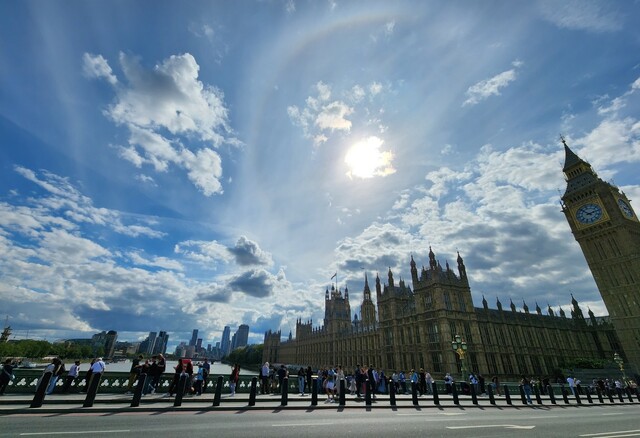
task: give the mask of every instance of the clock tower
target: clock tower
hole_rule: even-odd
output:
[[[638,372],[640,364],[640,224],[636,212],[632,209],[630,201],[618,188],[600,179],[588,163],[577,156],[562,139],[565,151],[565,162],[563,170],[566,177],[567,187],[562,199],[563,210],[576,240],[581,248],[603,300],[607,308],[621,344],[628,369]]]

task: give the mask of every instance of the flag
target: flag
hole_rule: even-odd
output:
[[[330,278],[332,279],[336,277],[337,276],[337,272]]]

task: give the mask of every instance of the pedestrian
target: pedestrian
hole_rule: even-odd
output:
[[[172,381],[169,386],[168,393],[164,396],[172,397],[177,388],[178,383],[181,376],[185,370],[184,359],[179,359],[178,364],[174,368],[174,373]]]
[[[304,392],[306,385],[305,379],[306,373],[303,367],[300,367],[298,371],[298,375],[299,395],[304,397],[305,393]]]
[[[205,370],[203,364],[200,364],[197,371],[195,375],[194,386],[194,391],[196,396],[201,396],[203,391],[203,387]]]
[[[97,380],[99,386],[99,381],[106,368],[105,364],[101,357],[96,358],[91,367],[91,374],[90,379],[87,384],[87,393],[92,382]]]
[[[429,372],[426,372],[425,377],[426,385],[426,389],[428,394],[431,394],[433,389],[432,387],[433,383],[433,378]]]
[[[0,395],[4,395],[5,390],[7,387],[10,381],[14,378],[13,374],[14,364],[11,359],[6,359],[4,363],[2,371],[0,374]]]
[[[66,372],[65,365],[60,358],[56,358],[52,361],[55,365],[52,376],[49,382],[49,385],[46,392],[48,396],[53,393],[57,382],[64,372]]]
[[[310,393],[312,393],[313,377],[313,372],[311,366],[308,366],[306,370],[306,380],[309,394]]]
[[[211,365],[209,362],[208,358],[205,358],[203,364],[202,363],[203,375],[202,392],[205,393],[208,385],[208,377],[210,373],[210,369]]]
[[[235,364],[230,375],[229,379],[230,391],[230,395],[231,397],[235,396],[236,388],[239,378],[240,366],[237,364]]]
[[[139,355],[138,357],[133,359],[129,375],[127,387],[125,394],[131,394],[132,388],[134,383],[138,378],[140,374],[142,366],[141,362],[143,358],[143,355]]]
[[[444,380],[445,385],[447,394],[451,394],[452,392],[452,385],[454,384],[454,380],[450,373],[446,373]]]
[[[157,367],[152,369],[151,371],[153,378],[151,385],[152,387],[150,392],[151,394],[155,393],[158,389],[160,385],[160,380],[166,369],[166,361],[163,354],[158,354],[157,359]]]
[[[530,380],[525,376],[523,374],[520,383],[522,385],[526,398],[528,404],[532,404],[531,395],[531,385]]]
[[[69,370],[65,379],[62,390],[63,393],[68,393],[71,386],[74,381],[78,378],[79,374],[79,369],[81,362],[78,360],[76,360]]]
[[[500,392],[499,378],[497,376],[493,376],[491,380],[492,382],[492,387],[495,392],[495,394],[499,396],[501,395]]]
[[[288,371],[283,363],[278,370],[277,373],[277,378],[280,391],[282,391],[282,389],[285,377],[288,377]]]
[[[427,389],[426,376],[425,370],[422,368],[420,368],[419,373],[419,391],[420,395],[423,395],[427,393]]]
[[[568,376],[566,380],[569,387],[571,391],[573,396],[575,396],[575,380],[571,375],[569,376]]]
[[[86,392],[88,391],[89,383],[91,379],[92,373],[92,368],[96,360],[96,358],[92,359],[89,365],[89,369],[87,371],[85,375],[84,382],[84,387],[79,391],[82,392]]]
[[[415,389],[417,395],[419,395],[420,391],[419,390],[419,374],[413,369],[411,369],[410,374],[410,378],[412,394]]]
[[[269,380],[269,362],[265,362],[262,367],[260,372],[261,382],[261,394],[267,394],[268,392]]]

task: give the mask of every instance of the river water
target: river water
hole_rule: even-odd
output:
[[[119,372],[129,372],[131,369],[132,360],[126,360],[113,363],[106,363],[106,371]],[[211,365],[210,374],[215,375],[226,375],[231,373],[232,367],[229,365],[218,362],[213,362]],[[178,360],[168,360],[166,363],[166,367],[165,374],[173,374],[175,370],[174,367],[178,365]],[[241,368],[240,371],[240,375],[247,376],[256,376],[258,372]],[[80,367],[80,373],[85,372],[88,370],[90,362],[88,361],[82,361]],[[37,369],[42,369],[46,367],[47,363],[35,363]],[[195,373],[197,370],[197,364],[201,363],[201,361],[193,361]],[[72,361],[64,364],[68,370],[72,364]]]

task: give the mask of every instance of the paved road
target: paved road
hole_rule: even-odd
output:
[[[434,437],[545,437],[616,438],[640,436],[640,404],[610,406],[576,406],[496,408],[468,408],[356,409],[307,409],[289,410],[278,408],[268,411],[210,411],[174,411],[109,413],[88,411],[80,413],[35,413],[0,416],[0,437],[40,436],[45,437],[71,436],[112,437],[149,435],[159,437],[249,437],[253,438],[294,436],[302,438],[311,437],[343,436],[390,437],[396,438],[425,436]]]

